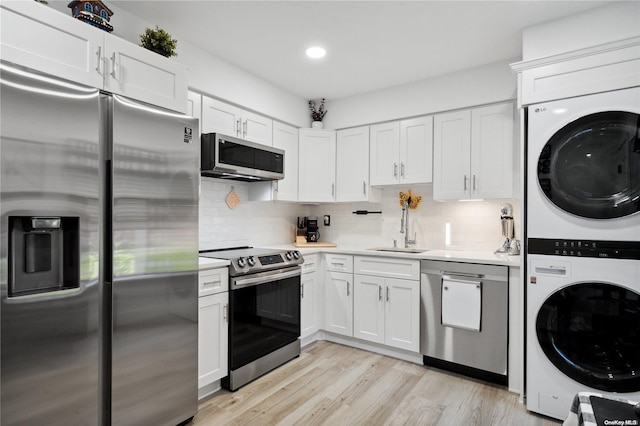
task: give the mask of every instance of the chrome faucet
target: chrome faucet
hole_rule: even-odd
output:
[[[414,233],[414,238],[412,241],[409,236],[410,232],[409,231],[409,209],[410,197],[405,202],[402,207],[402,211],[401,226],[400,233],[405,233],[404,244],[404,248],[409,248],[409,245],[415,245],[417,241],[417,232]]]

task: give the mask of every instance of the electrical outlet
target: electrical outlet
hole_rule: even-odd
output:
[[[330,215],[324,215],[324,221],[323,219],[324,226],[330,226]]]

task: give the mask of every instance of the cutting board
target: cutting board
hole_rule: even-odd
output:
[[[295,242],[293,245],[296,247],[306,248],[317,247],[321,247],[326,248],[331,247],[335,247],[338,245],[337,244],[329,242],[309,242],[303,241],[305,242]]]

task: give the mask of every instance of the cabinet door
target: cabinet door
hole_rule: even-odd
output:
[[[335,176],[336,154],[336,132],[327,130],[307,129],[300,129],[299,134],[299,202],[331,202],[335,200]]]
[[[470,192],[470,138],[471,116],[470,111],[459,111],[450,113],[435,115],[434,120],[434,164],[433,195],[434,199],[468,199]]]
[[[420,346],[420,332],[419,328],[420,324],[420,281],[394,279],[386,278],[386,288],[384,296],[385,300],[385,339],[384,343],[389,346],[409,350],[415,352],[419,352]]]
[[[361,275],[354,275],[354,337],[373,342],[385,344],[385,301],[384,297],[385,279],[380,277]]]
[[[430,116],[407,120],[400,121],[400,183],[414,184],[425,183],[431,183],[433,179],[433,118]]]
[[[318,313],[318,293],[317,272],[303,273],[301,279],[301,339],[314,333],[319,330],[318,323],[319,316]]]
[[[241,118],[242,123],[241,130],[241,138],[254,142],[270,146],[273,146],[273,121],[270,119],[260,115],[246,111],[242,111]]]
[[[337,153],[336,162],[336,201],[367,201],[369,193],[369,126],[337,131],[336,149]]]
[[[346,336],[353,336],[353,274],[337,272],[327,272],[327,281],[325,284],[325,325],[324,330]]]
[[[370,126],[370,185],[381,185],[394,184],[398,183],[400,168],[399,154],[400,126],[399,122],[394,122]]]
[[[194,117],[199,119],[199,125],[201,130],[202,104],[202,95],[196,92],[188,91],[187,96],[187,105],[186,114]]]
[[[241,127],[241,109],[203,95],[202,104],[202,118],[201,123],[202,133],[210,133],[215,132],[230,136],[239,136]]]
[[[513,103],[507,103],[472,110],[471,126],[471,197],[488,199],[495,198],[509,198],[513,196],[514,157],[514,107]]]
[[[178,62],[171,60],[153,52],[107,33],[104,34],[105,40],[104,56],[106,61],[104,86],[107,91],[125,96],[186,114],[187,97],[186,68]]]
[[[2,59],[10,62],[96,88],[102,88],[104,79],[103,54],[104,32],[59,12],[49,7],[33,1],[0,2],[0,38]]]
[[[285,150],[284,165],[285,178],[279,181],[274,182],[275,188],[275,199],[282,201],[298,201],[298,129],[279,122],[273,122],[273,146]]]
[[[228,375],[228,292],[224,292],[213,295],[199,298],[198,331],[198,387],[201,388]]]

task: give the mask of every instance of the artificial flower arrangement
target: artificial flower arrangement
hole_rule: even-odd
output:
[[[325,102],[325,98],[322,98],[319,106],[317,110],[316,107],[316,103],[313,99],[309,101],[309,105],[311,112],[311,117],[313,121],[322,121],[322,120],[325,115],[327,111],[324,108]]]

